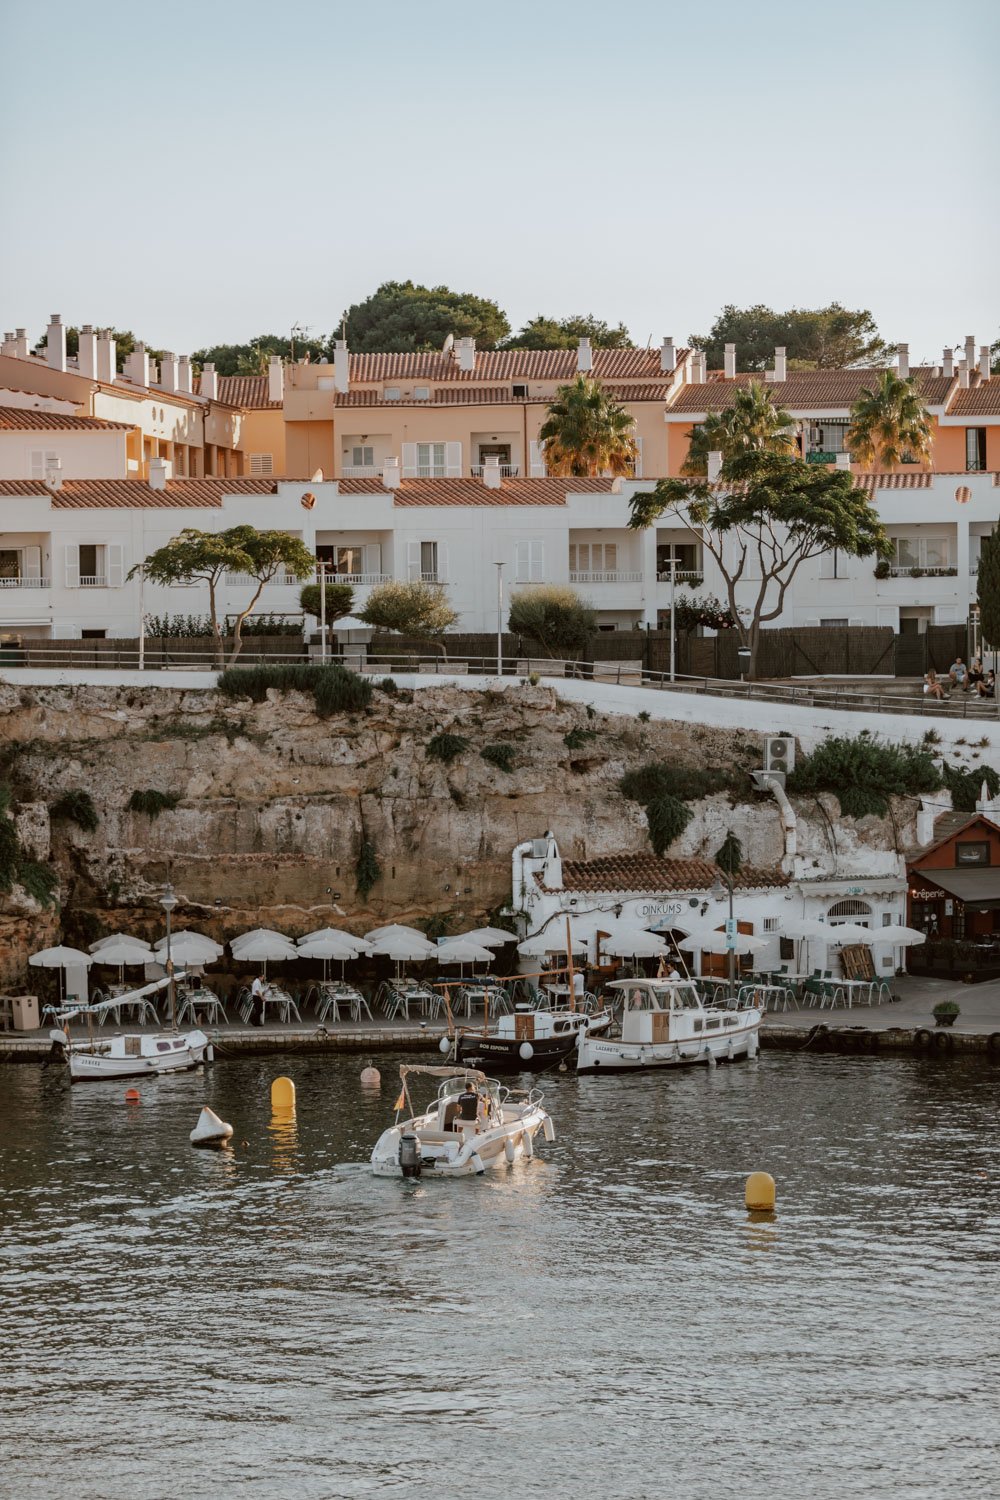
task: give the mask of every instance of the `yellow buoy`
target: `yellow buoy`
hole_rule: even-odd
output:
[[[765,1172],[755,1171],[747,1178],[745,1193],[745,1205],[749,1211],[774,1212],[776,1197],[776,1186],[773,1177]]]
[[[271,1104],[273,1110],[295,1110],[295,1086],[293,1081],[285,1075],[272,1080],[271,1091]]]

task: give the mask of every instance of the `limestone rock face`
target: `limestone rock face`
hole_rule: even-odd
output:
[[[27,858],[47,863],[50,856],[50,823],[48,807],[44,802],[21,803],[14,817],[15,828],[22,851]]]

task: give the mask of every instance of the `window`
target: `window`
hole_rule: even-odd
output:
[[[512,388],[512,394],[514,399],[526,399],[528,396],[528,385],[525,383],[513,383]]]
[[[416,443],[417,477],[446,477],[446,446],[444,442]]]
[[[569,569],[571,574],[589,574],[614,573],[618,570],[617,543],[570,543],[569,548]]]
[[[438,577],[438,544],[434,542],[420,542],[420,570],[421,578],[427,581],[436,581]]]
[[[853,898],[846,898],[834,904],[830,909],[827,915],[828,921],[834,925],[841,922],[851,922],[858,918],[860,925],[868,926],[872,915],[872,910],[869,904],[861,900]]]
[[[386,387],[384,390],[384,399],[387,401],[398,401],[400,398],[400,388],[396,387]]]
[[[19,580],[21,569],[21,555],[19,550],[5,549],[0,549],[0,580]]]
[[[31,450],[30,457],[30,479],[44,481],[48,470],[58,464],[58,453],[53,450]]]
[[[374,467],[374,448],[370,445],[356,445],[351,450],[351,466],[356,467]]]
[[[820,559],[820,578],[825,580],[846,578],[847,574],[846,559],[841,556],[840,549],[834,548],[822,553]]]
[[[515,578],[516,583],[532,583],[544,581],[544,542],[541,540],[517,541],[514,548]]]
[[[272,475],[273,471],[272,455],[268,453],[251,453],[249,457],[250,461],[250,476]]]
[[[768,917],[763,919],[763,932],[768,933],[776,933],[779,929],[779,919],[776,917]]]
[[[956,866],[987,866],[991,863],[989,842],[985,841],[979,841],[973,842],[965,841],[956,843],[955,850]]]
[[[820,626],[828,628],[847,628],[849,624],[848,618],[839,617],[834,618],[820,618]]]
[[[672,563],[676,571],[676,575],[690,574],[699,572],[697,545],[691,543],[657,543],[656,558],[657,574],[661,581],[669,581]]]
[[[419,400],[428,400],[430,397],[430,387],[423,385],[413,387],[413,398]]]
[[[924,570],[938,570],[951,568],[951,541],[946,535],[915,537],[897,537],[893,539],[896,552],[895,571],[906,573],[917,567]]]
[[[81,639],[88,639],[97,640],[106,638],[106,629],[81,629]]]
[[[986,468],[986,428],[967,428],[965,433],[966,439],[966,470],[970,472],[983,472]]]

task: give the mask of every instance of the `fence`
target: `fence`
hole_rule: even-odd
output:
[[[47,640],[26,638],[17,646],[5,646],[0,653],[0,663],[34,668],[91,669],[125,669],[137,667],[139,658],[139,638]],[[145,665],[150,668],[163,667],[186,667],[205,670],[216,666],[211,639],[207,637],[158,637],[145,640]],[[308,653],[300,637],[251,635],[242,640],[241,658],[258,662],[262,660],[305,660]],[[230,637],[224,642],[227,654],[232,650],[233,642]]]

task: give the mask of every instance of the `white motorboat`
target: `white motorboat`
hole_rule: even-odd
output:
[[[756,1057],[762,1013],[758,1009],[705,1006],[691,980],[631,979],[610,982],[608,988],[621,992],[623,1006],[620,1038],[600,1038],[581,1032],[577,1040],[577,1071],[582,1073],[617,1072],[727,1061],[740,1057]]]
[[[61,1050],[69,1066],[71,1081],[94,1081],[154,1075],[191,1069],[214,1058],[210,1038],[199,1028],[182,1031],[175,1029],[118,1033],[104,1037],[91,1033],[86,1040],[72,1041],[67,1030],[54,1029],[49,1033],[54,1047]],[[65,1023],[85,1016],[91,1024],[94,1016],[104,1019],[108,1012],[141,1002],[170,983],[169,978],[163,978],[133,991],[92,1005],[63,1007],[53,1012],[54,1018]],[[155,1011],[151,1005],[148,1010],[155,1017]]]
[[[548,1142],[555,1138],[552,1119],[542,1107],[542,1096],[537,1090],[516,1094],[478,1070],[464,1067],[434,1067],[403,1064],[400,1068],[402,1088],[396,1104],[397,1122],[380,1136],[370,1162],[375,1175],[399,1178],[456,1177],[482,1173],[491,1168],[534,1156],[534,1137],[540,1129]],[[432,1075],[441,1079],[436,1098],[422,1114],[413,1113],[408,1080],[413,1075]],[[405,1109],[410,1111],[405,1118],[399,1118]]]

